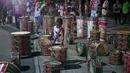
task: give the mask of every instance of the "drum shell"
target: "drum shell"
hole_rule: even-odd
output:
[[[28,31],[31,33],[29,34],[34,34],[34,30],[33,21],[28,21]]]
[[[68,35],[66,38],[67,43],[69,44],[73,44],[74,42],[74,37],[72,35]]]
[[[50,29],[51,31],[54,25],[54,16],[52,16],[44,15],[43,18],[43,33],[44,31],[45,35],[50,34]]]
[[[19,68],[15,65],[11,63],[7,62],[2,62],[0,63],[2,67],[1,66],[0,72],[4,73],[8,72],[13,73],[21,73]],[[13,71],[12,69],[13,67]]]
[[[60,73],[61,62],[60,64],[54,65],[53,64],[51,65],[51,64],[45,64],[48,61],[44,62],[44,65],[43,66],[44,66],[44,73]],[[49,62],[49,61],[48,62]],[[51,62],[51,61],[50,62]],[[52,62],[53,62],[53,61]]]
[[[77,53],[78,56],[81,56],[86,55],[86,47],[87,49],[86,43],[77,43],[76,45],[76,49],[75,49]]]
[[[49,48],[51,46],[48,44],[41,44],[41,47],[40,45],[42,55],[46,56],[50,56],[51,54],[51,52]]]
[[[92,53],[92,57],[95,58],[98,56],[103,56],[107,55],[109,51],[107,43],[98,41],[97,40],[93,40],[91,44],[90,42],[90,46]]]
[[[59,48],[54,48],[58,46],[52,46],[50,49],[51,51],[51,61],[58,61],[62,63],[62,67],[64,67],[67,61],[67,47],[66,46],[62,47],[59,46],[57,47]]]
[[[31,48],[30,43],[30,32],[26,32],[29,34],[24,34],[20,35],[22,34],[18,34],[14,35],[16,34],[11,33],[12,41],[12,52],[19,52],[20,57],[26,57],[31,55],[31,50],[30,46]],[[23,33],[21,32],[16,32],[17,33]],[[14,32],[14,33],[15,33],[15,32]]]
[[[12,62],[17,66],[19,67],[20,65],[20,57],[19,52],[12,52],[11,55],[11,62]]]
[[[20,20],[20,31],[27,31],[28,29],[28,25],[29,17],[27,16],[23,16],[19,18]]]

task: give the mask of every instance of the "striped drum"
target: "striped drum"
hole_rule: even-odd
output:
[[[44,73],[60,73],[61,62],[55,61],[48,61],[44,62]]]
[[[90,38],[97,39],[97,41],[100,37],[100,32],[98,31],[90,31]]]
[[[40,40],[40,45],[41,51],[44,56],[50,56],[50,49],[49,49],[51,41],[51,35],[45,35],[41,37]]]
[[[34,30],[33,21],[28,21],[28,30],[32,35],[34,32]]]
[[[50,48],[51,52],[51,60],[54,61],[60,61],[62,63],[62,67],[64,67],[66,62],[67,62],[67,47],[65,46],[52,46],[52,48]]]
[[[105,41],[106,32],[107,24],[107,18],[106,17],[103,17],[99,18],[99,25],[100,37],[100,41]]]
[[[129,49],[130,47],[130,31],[121,31],[117,32],[117,42],[116,46],[117,44],[117,49],[123,51],[121,50],[125,51]]]
[[[96,56],[103,56],[107,55],[109,51],[107,43],[98,41],[97,40],[93,40],[91,44],[90,42],[90,46],[92,53],[92,58],[94,58],[94,59],[98,57]]]
[[[12,52],[19,52],[21,58],[22,57],[26,57],[30,55],[31,55],[30,42],[30,32],[27,32],[24,31],[20,32],[15,32],[11,33],[12,39]]]
[[[91,60],[88,64],[88,73],[103,73],[103,68],[99,59],[98,57],[97,59],[95,59]]]
[[[19,67],[20,65],[20,59],[19,52],[12,52],[11,57],[11,62],[12,62],[17,66]]]
[[[128,52],[123,52],[124,54],[124,60],[123,58],[124,62],[124,72],[122,73],[130,73],[130,51],[126,51]]]
[[[74,39],[72,35],[68,35],[66,38],[67,43],[69,44],[73,44],[74,43]]]
[[[86,38],[90,38],[91,34],[91,32],[92,32],[98,29],[98,27],[96,26],[98,26],[96,22],[97,21],[96,18],[94,18],[90,17],[87,23],[87,34],[88,32],[87,36],[89,36]]]
[[[29,17],[27,16],[23,16],[19,18],[20,20],[20,30],[23,31],[27,31],[28,29],[28,25]]]
[[[15,65],[11,63],[7,62],[0,62],[0,73],[21,73],[19,68]]]
[[[52,28],[54,25],[54,16],[52,16],[44,15],[43,20],[43,31],[45,34],[49,34],[51,32],[49,31],[53,29]]]
[[[76,46],[76,51],[78,56],[82,56],[86,54],[86,43],[77,43]]]
[[[119,50],[113,49],[115,50],[110,50],[109,59],[110,57],[110,64],[115,65],[121,65],[122,63],[122,54]]]

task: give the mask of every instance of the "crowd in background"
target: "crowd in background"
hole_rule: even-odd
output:
[[[2,0],[0,0],[1,1],[0,4],[0,23],[5,24],[6,22],[6,18],[8,19],[7,22],[8,23],[12,23],[12,16],[15,16],[15,19],[16,27],[19,28],[18,25],[19,27],[18,23],[18,19],[19,17],[24,15],[25,17],[25,15],[30,16],[34,16],[35,12],[35,8],[37,1],[37,0],[32,1],[26,0],[26,2],[20,2],[22,3],[18,2],[21,0],[16,0],[15,3],[11,2],[7,2],[11,0],[9,0],[6,2],[2,2]],[[57,1],[55,2],[51,0],[48,0],[48,2],[46,1],[40,2],[40,6],[44,7],[40,10],[41,15],[52,15],[61,16],[70,14],[72,15],[76,15],[76,16],[80,14],[79,11],[79,6],[77,6],[75,2],[72,0],[65,5],[65,3],[63,2],[57,2]],[[115,20],[115,24],[117,24],[117,20],[118,20],[120,24],[126,24],[127,17],[129,12],[130,4],[128,0],[122,0],[125,2],[121,3],[119,2],[121,1],[116,0],[112,6],[112,12],[114,15]],[[96,0],[101,2],[97,3],[97,10],[96,12],[92,11],[91,4],[92,3],[88,2],[84,3],[84,4],[81,9],[82,11],[82,15],[84,16],[88,15],[86,16],[92,16],[91,13],[94,12],[94,14],[100,17],[101,15],[102,17],[102,13],[105,13],[106,8],[110,13],[109,6],[110,8],[109,1],[110,0],[105,0],[103,2],[99,0]],[[121,21],[121,15],[123,18],[122,23]],[[108,3],[105,2],[106,1],[108,1]],[[107,4],[109,5],[106,5]]]

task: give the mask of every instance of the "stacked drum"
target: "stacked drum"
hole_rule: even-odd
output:
[[[7,62],[0,62],[0,73],[21,73],[19,68],[15,65],[11,63]]]
[[[51,42],[51,36],[49,35],[43,35],[40,39],[40,43],[41,53],[45,56],[50,56],[50,49],[49,49]]]
[[[76,45],[76,49],[75,49],[77,53],[78,56],[81,56],[86,55],[86,47],[87,49],[86,43],[77,43]]]
[[[22,57],[26,57],[31,55],[30,42],[30,32],[23,31],[21,32],[15,32],[11,33],[12,39],[12,52],[19,52],[21,58]]]
[[[55,61],[48,61],[44,62],[44,73],[60,73],[61,62]]]
[[[29,17],[27,16],[23,16],[19,18],[20,20],[20,30],[23,31],[27,31],[28,29],[28,25]]]
[[[130,52],[128,51],[126,52],[124,52],[124,59],[123,57],[124,61],[124,72],[122,73],[130,73]]]
[[[64,68],[67,61],[67,47],[65,46],[53,46],[50,48],[51,52],[51,61],[58,61],[62,63],[62,68]]]
[[[112,49],[114,50],[111,50],[109,54],[110,56],[109,55],[110,60],[110,64],[115,65],[121,65],[122,63],[122,53],[118,50]]]
[[[11,62],[12,62],[17,66],[19,67],[20,65],[20,59],[19,52],[12,52],[11,57]]]
[[[107,24],[107,18],[106,17],[103,17],[99,18],[99,25],[100,37],[100,41],[105,41],[106,32]]]

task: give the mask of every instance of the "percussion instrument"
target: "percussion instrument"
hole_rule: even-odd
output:
[[[33,21],[28,21],[28,31],[29,31],[31,35],[32,33],[33,35],[34,31]]]
[[[20,59],[19,52],[12,52],[11,55],[11,62],[13,62],[16,66],[20,66]]]
[[[117,49],[122,51],[123,50],[124,51],[129,50],[130,46],[130,31],[120,31],[118,32],[117,33],[117,37],[116,41],[117,39],[117,43],[116,46],[117,44]]]
[[[0,73],[21,73],[19,68],[15,65],[11,63],[7,62],[0,62]]]
[[[22,57],[26,57],[30,55],[31,55],[30,42],[30,32],[22,31],[20,32],[13,32],[11,33],[12,39],[12,52],[19,52],[21,58]]]
[[[98,57],[96,56],[104,56],[108,54],[109,50],[107,43],[98,41],[99,40],[93,40],[91,44],[90,42],[90,46],[92,54],[92,58],[94,58],[94,59]]]
[[[50,49],[49,49],[51,42],[51,35],[43,35],[40,39],[40,45],[41,51],[44,56],[50,56]]]
[[[114,50],[110,50],[109,55],[110,60],[110,64],[115,65],[121,65],[122,63],[122,54],[119,50],[113,49]]]
[[[68,35],[66,38],[67,43],[69,44],[73,44],[74,43],[74,39],[72,35]]]
[[[127,52],[123,52],[124,56],[123,61],[124,59],[124,72],[122,73],[130,73],[130,51],[125,51]]]
[[[100,37],[100,32],[98,31],[90,31],[90,38],[97,39],[97,41]]]
[[[90,32],[96,31],[98,29],[97,20],[98,19],[90,17],[89,19],[88,17],[87,26],[87,38],[90,38]]]
[[[106,32],[107,24],[107,18],[105,17],[100,17],[99,20],[99,25],[100,37],[100,41],[105,41]]]
[[[21,16],[23,17],[19,17],[20,21],[20,31],[27,31],[28,29],[28,25],[29,17],[27,16]]]
[[[103,73],[103,68],[99,59],[98,57],[97,59],[95,59],[91,60],[88,64],[88,73]]]
[[[60,73],[61,62],[55,61],[48,61],[44,62],[44,73]]]
[[[76,49],[75,49],[77,53],[78,56],[81,56],[86,55],[86,50],[87,48],[86,43],[77,43],[76,45]]]
[[[50,29],[51,31],[54,25],[54,16],[52,16],[44,15],[43,20],[43,31],[45,34],[46,35],[50,33]]]
[[[65,64],[67,61],[67,47],[65,46],[53,46],[50,48],[51,52],[51,60],[54,61],[60,61],[62,64],[63,69],[65,65]]]

